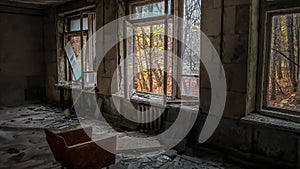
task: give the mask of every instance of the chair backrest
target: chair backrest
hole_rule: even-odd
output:
[[[113,154],[116,154],[116,151],[117,137],[115,136],[107,138],[100,140],[96,141],[96,143],[101,149],[101,147],[105,147],[105,149],[104,150],[109,152]]]
[[[64,140],[64,138],[58,135],[47,129],[45,129],[46,139],[53,154],[56,160],[57,161],[61,163],[63,162],[64,153],[65,153],[67,146]]]
[[[92,127],[88,127],[88,128],[81,129],[77,129],[72,131],[62,132],[64,133],[59,133],[58,135],[64,138],[65,142],[67,145],[68,146],[72,146],[74,145],[83,143],[91,141],[92,135]]]

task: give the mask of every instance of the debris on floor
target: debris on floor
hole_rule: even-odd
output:
[[[184,155],[180,155],[174,150],[170,150],[157,155],[156,155],[141,157],[143,158],[126,158],[126,155],[122,156],[119,157],[118,162],[114,165],[109,168],[116,169],[241,169],[241,168],[225,162],[223,158],[215,154],[209,154],[205,155],[201,158],[192,157]]]
[[[16,107],[0,107],[0,161],[2,162],[0,168],[29,169],[58,169],[62,167],[56,162],[46,141],[43,128],[62,130],[70,130],[83,126],[75,116],[66,117],[61,108],[48,104],[30,104]],[[148,136],[138,132],[117,132],[109,126],[95,120],[88,125],[93,126],[93,131],[102,137],[106,137],[118,134],[117,153],[117,163],[110,168],[117,169],[175,169],[179,168],[194,169],[200,169],[204,168],[211,169],[241,169],[225,162],[222,158],[218,158],[214,155],[208,154],[200,158],[191,157],[184,155],[179,155],[176,151],[172,150],[166,152],[160,149],[160,144],[158,140],[149,139],[148,141],[141,144],[137,139],[136,143],[132,138],[144,138]],[[147,149],[146,153],[136,149],[137,145]],[[150,149],[154,151],[147,151]]]
[[[0,126],[15,128],[53,128],[62,130],[70,128],[75,128],[80,125],[75,116],[71,116],[67,117],[62,113],[62,109],[58,107],[52,105],[46,104],[30,104],[28,105],[24,105],[16,107],[2,107],[2,110],[0,110]]]

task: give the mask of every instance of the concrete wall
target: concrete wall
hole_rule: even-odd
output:
[[[104,111],[118,116],[120,114],[116,110],[111,99],[111,93],[113,93],[111,86],[115,86],[118,84],[111,84],[117,81],[114,79],[113,81],[113,74],[117,67],[118,63],[118,50],[117,46],[113,46],[107,54],[102,53],[104,48],[106,47],[106,41],[116,42],[118,33],[117,34],[118,29],[117,25],[109,24],[113,27],[106,27],[103,29],[104,35],[102,36],[98,34],[96,42],[97,49],[96,47],[97,56],[104,56],[104,57],[98,69],[97,74],[97,84],[100,84],[97,86],[99,93],[99,98],[103,100],[104,108],[103,106]],[[96,29],[99,30],[105,25],[117,19],[119,15],[118,10],[119,10],[117,1],[105,0],[98,0],[96,3]]]
[[[224,0],[224,8],[222,11],[222,0],[202,0],[202,30],[210,39],[219,53],[224,66],[227,82],[227,100],[224,115],[225,117],[238,118],[243,117],[246,111],[247,71],[248,48],[249,32],[250,0],[242,0],[238,1],[234,0]],[[202,68],[201,75],[203,75],[201,82],[201,107],[204,112],[208,112],[210,105],[210,94],[211,92],[209,78],[208,79],[203,66]],[[222,18],[223,20],[223,26],[222,23]]]
[[[42,11],[33,9],[18,7],[0,6],[0,72],[0,104],[19,104],[27,100],[36,99],[42,97],[44,94],[44,78],[43,80],[44,72],[43,35],[43,22]]]
[[[45,10],[45,15],[43,19],[44,41],[44,55],[46,64],[45,67],[45,75],[44,79],[45,81],[46,95],[49,100],[57,102],[59,101],[59,91],[57,87],[55,87],[55,85],[58,81],[58,57],[57,57],[60,52],[58,49],[59,44],[57,40],[61,37],[62,40],[61,34],[58,34],[57,23],[57,19],[56,12],[55,8],[50,8]],[[64,46],[60,45],[60,49]]]
[[[226,153],[230,157],[256,168],[295,168],[299,167],[299,131],[297,128],[285,130],[294,124],[300,126],[296,123],[284,121],[280,123],[281,120],[277,121],[271,125],[269,125],[275,119],[265,120],[269,117],[256,118],[249,124],[247,114],[255,112],[256,89],[257,59],[257,46],[258,24],[258,0],[202,0],[203,4],[202,9],[202,29],[209,37],[219,52],[223,63],[226,75],[228,89],[228,93],[224,115],[220,124],[213,136],[203,145],[197,144],[197,137],[199,134],[205,118],[199,118],[198,122],[189,136],[189,146],[195,150],[202,147],[208,147],[220,150]],[[210,92],[211,92],[209,80],[202,69],[201,94],[201,107],[204,113],[207,113],[210,105]],[[288,124],[288,127],[281,125],[282,124]],[[221,21],[223,18],[223,25]]]

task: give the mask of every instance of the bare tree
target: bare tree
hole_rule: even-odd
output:
[[[290,60],[294,62],[295,60],[295,56],[294,39],[294,22],[293,17],[292,15],[288,15],[287,17],[286,15],[286,21],[288,42],[288,51],[290,58]],[[297,89],[298,83],[297,85],[295,70],[295,65],[292,63],[289,64],[290,75],[290,79],[292,83],[293,89],[293,91],[296,91]]]

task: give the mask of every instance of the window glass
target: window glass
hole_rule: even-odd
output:
[[[134,81],[136,90],[142,92],[150,92],[156,94],[163,94],[164,88],[164,35],[163,37],[164,29],[164,24],[159,24],[155,25],[137,26],[135,28],[136,35],[135,36],[135,51],[134,55],[135,59],[135,77]]]
[[[84,83],[81,79],[75,83],[83,88],[88,87],[94,87],[94,84],[96,84],[95,77],[96,77],[95,72],[96,74],[94,62],[95,56],[95,38],[92,37],[96,27],[96,16],[94,12],[89,12],[91,13],[83,15],[82,20],[83,24],[83,28],[81,31],[81,26],[79,14],[75,14],[70,18],[65,18],[65,24],[64,26],[65,30],[64,39],[66,44],[70,42],[76,56],[76,59],[84,76],[82,76],[84,79]],[[60,63],[65,70],[65,77],[61,80],[70,81],[79,80],[74,78],[74,72],[70,68],[69,64],[67,65],[65,60],[61,60]],[[89,44],[88,42],[89,39]]]
[[[130,76],[134,74],[134,29],[131,24],[130,26],[127,26],[126,30],[127,36],[130,38],[127,38],[127,49],[126,47],[127,57],[128,57],[126,61],[127,67],[126,66],[127,72],[127,84],[124,85],[127,85],[128,92],[127,95],[129,96],[134,88],[134,79],[130,79],[135,77]]]
[[[83,18],[83,30],[88,30],[88,18]]]
[[[185,96],[191,96],[198,97],[199,95],[199,77],[182,76],[182,81],[181,94]],[[198,87],[195,87],[196,86]]]
[[[300,45],[300,13],[293,13],[291,14],[277,15],[272,17],[271,30],[271,39],[270,43],[266,43],[269,47],[269,62],[267,84],[267,88],[265,100],[266,105],[264,106],[279,108],[283,109],[300,110],[299,98],[300,94],[299,87],[299,81]]]
[[[77,20],[71,20],[70,23],[70,31],[80,31],[80,19],[75,19]]]
[[[132,13],[135,14],[131,19],[140,19],[152,17],[163,16],[165,12],[165,5],[164,1],[159,2],[141,5],[137,5],[133,6]],[[168,11],[168,14],[172,13],[171,12],[170,7]],[[169,6],[171,5],[171,1],[169,1]]]
[[[200,65],[200,48],[199,41],[201,37],[200,31],[201,21],[201,2],[197,0],[185,0],[184,2],[183,27],[183,31],[182,38],[183,36],[182,54],[182,58],[183,62],[182,67],[181,94],[191,96],[199,96],[199,87]]]
[[[70,30],[71,32],[76,31],[80,31],[80,19],[72,19],[74,20],[70,20]],[[88,30],[88,18],[83,18],[83,30]]]

